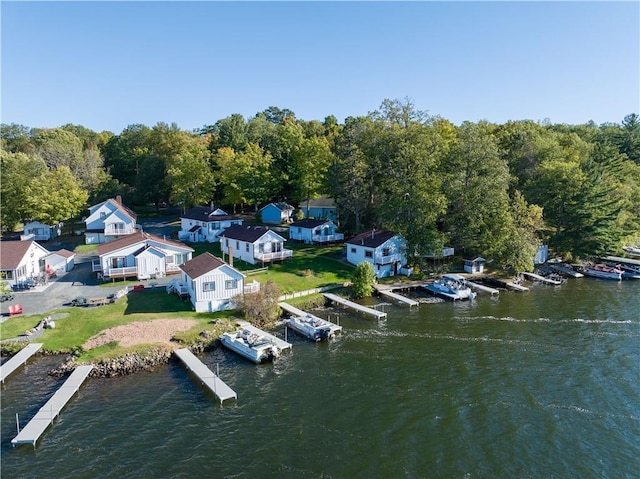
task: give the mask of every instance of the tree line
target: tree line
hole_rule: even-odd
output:
[[[416,109],[410,100],[384,100],[379,108],[365,116],[349,117],[342,124],[332,115],[322,121],[298,119],[291,110],[271,107],[248,119],[237,113],[194,131],[186,131],[174,124],[130,125],[120,133],[100,132],[70,124],[48,130],[13,124],[1,124],[1,217],[3,230],[11,230],[24,221],[37,220],[52,224],[82,215],[86,206],[120,194],[128,206],[168,203],[185,207],[212,203],[235,212],[248,208],[253,211],[270,201],[286,201],[296,206],[324,194],[336,201],[341,229],[348,235],[374,228],[387,228],[402,233],[408,241],[410,256],[418,258],[450,245],[467,255],[478,254],[510,269],[530,271],[537,246],[545,241],[556,253],[581,257],[619,250],[625,242],[640,241],[640,116],[631,113],[620,123],[570,125],[517,120],[498,125],[487,121],[465,122],[458,126],[443,118]]]

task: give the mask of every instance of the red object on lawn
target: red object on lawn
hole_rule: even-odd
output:
[[[23,309],[21,304],[17,304],[9,306],[9,313],[11,316],[14,315],[21,314],[23,313]]]

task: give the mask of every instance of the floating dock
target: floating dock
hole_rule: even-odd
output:
[[[528,272],[522,272],[521,274],[524,276],[532,279],[546,284],[556,285],[560,285],[563,283],[560,281],[547,278],[546,278],[537,274]]]
[[[93,368],[90,364],[85,366],[78,366],[64,383],[30,421],[18,434],[11,442],[13,446],[21,444],[31,444],[35,447],[37,441],[47,428],[58,415],[70,399],[80,387]]]
[[[202,362],[187,348],[183,348],[175,351],[176,355],[189,370],[193,372],[208,389],[222,402],[229,399],[237,399],[237,394]]]
[[[505,282],[504,284],[508,287],[513,289],[517,291],[529,291],[529,288],[513,282]]]
[[[379,294],[408,305],[410,307],[419,305],[419,302],[406,297],[389,290],[376,288]]]
[[[264,336],[272,340],[277,346],[281,350],[290,349],[292,348],[292,344],[277,337],[269,333],[265,332],[245,321],[236,321],[242,328],[246,329],[251,332],[260,336]]]
[[[336,324],[313,315],[288,304],[287,303],[282,302],[278,304],[282,309],[295,316],[302,317],[306,316],[322,320],[332,325],[330,329],[332,333],[339,332],[337,331],[342,331],[343,327]]]
[[[565,274],[574,278],[579,278],[584,277],[584,274],[574,270],[574,269],[568,266],[563,265],[559,264],[550,265],[551,268],[561,273]]]
[[[367,307],[361,305],[331,293],[323,293],[323,296],[327,299],[336,303],[341,304],[362,313],[376,317],[378,319],[382,319],[387,317],[387,313],[379,311],[375,309]]]
[[[466,284],[473,289],[489,293],[492,295],[497,294],[499,294],[499,290],[483,285],[469,281],[467,279]]]
[[[13,356],[0,367],[0,382],[4,383],[5,379],[15,371],[19,367],[22,365],[42,347],[42,343],[30,343]]]
[[[601,259],[605,261],[610,262],[630,265],[633,266],[640,267],[640,260],[639,260],[628,258],[613,256],[605,256],[601,258]]]

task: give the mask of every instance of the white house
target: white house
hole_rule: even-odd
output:
[[[185,285],[192,303],[197,312],[213,312],[234,308],[233,298],[243,294],[245,275],[220,259],[210,253],[206,252],[181,265],[181,283]]]
[[[296,221],[291,224],[289,230],[289,239],[294,240],[303,241],[308,244],[313,243],[322,243],[340,241],[344,240],[344,234],[336,232],[337,227],[331,220],[315,219],[303,219],[305,220]]]
[[[45,272],[45,258],[50,252],[33,240],[26,241],[4,241],[0,242],[0,281],[6,281],[10,287],[23,287],[27,282],[43,276]]]
[[[179,266],[192,258],[193,249],[182,243],[144,232],[138,232],[98,246],[97,251],[99,258],[93,261],[92,270],[104,279],[109,279],[133,277],[140,279],[153,279],[167,275],[180,273]]]
[[[294,211],[294,207],[284,202],[280,202],[276,203],[270,203],[262,208],[260,210],[262,222],[268,224],[275,224],[288,223],[292,221]]]
[[[99,244],[106,243],[136,232],[136,214],[128,208],[123,205],[119,196],[115,199],[109,199],[101,203],[89,207],[89,215],[85,220],[86,227],[85,238],[85,244]]]
[[[304,215],[305,218],[326,219],[337,221],[337,208],[333,199],[326,196],[321,196],[318,198],[303,201],[299,206]]]
[[[41,241],[46,241],[60,236],[63,223],[61,223],[54,225],[48,225],[38,221],[34,221],[29,223],[25,224],[22,235],[20,235],[20,240],[24,241],[28,240]]]
[[[285,238],[264,226],[241,226],[235,225],[224,230],[221,236],[221,247],[223,252],[233,258],[238,258],[251,264],[255,264],[259,262],[269,262],[277,260],[283,260],[292,256],[293,251],[284,248]]]
[[[200,206],[190,209],[181,219],[181,229],[177,235],[180,240],[192,242],[215,242],[219,241],[219,236],[223,230],[233,225],[242,225],[243,219],[236,216],[229,215],[221,209],[214,209]]]
[[[45,264],[45,272],[50,275],[55,273],[57,275],[63,274],[73,269],[75,265],[75,253],[72,252],[65,249],[52,252],[44,258]]]
[[[356,236],[346,241],[347,251],[347,261],[353,265],[357,265],[364,261],[366,261],[372,264],[377,278],[393,276],[399,274],[407,274],[406,241],[402,235],[387,231],[372,230]]]

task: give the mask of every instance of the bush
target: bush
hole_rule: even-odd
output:
[[[370,297],[373,291],[373,286],[375,282],[375,273],[372,264],[366,261],[365,261],[356,266],[352,276],[352,283],[351,287],[352,293],[355,298]]]

